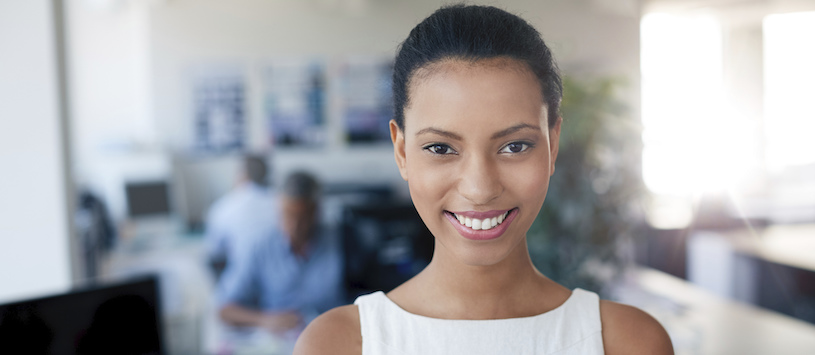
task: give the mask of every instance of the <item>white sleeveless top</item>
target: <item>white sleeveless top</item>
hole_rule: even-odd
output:
[[[552,355],[581,354],[604,354],[599,307],[599,297],[594,293],[576,288],[570,297],[560,306],[546,313],[529,317],[489,320],[447,320],[422,316],[407,312],[394,303],[381,291],[358,297],[354,303],[359,309],[362,344],[362,355],[396,354],[401,355],[429,355],[438,354],[449,355],[464,354],[468,355],[487,354],[543,354]]]

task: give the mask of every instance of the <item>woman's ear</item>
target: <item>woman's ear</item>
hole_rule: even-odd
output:
[[[549,129],[550,160],[550,176],[554,175],[555,168],[555,164],[557,159],[559,148],[559,141],[561,130],[562,117],[558,117],[556,123],[553,127]]]
[[[394,151],[394,156],[401,175],[404,180],[407,181],[406,162],[405,147],[405,143],[404,134],[397,124],[395,120],[391,119],[389,123],[390,133],[393,145]]]

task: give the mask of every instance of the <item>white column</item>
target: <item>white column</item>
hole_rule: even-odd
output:
[[[62,289],[71,285],[70,219],[69,177],[67,169],[65,108],[62,103],[64,92],[61,88],[61,61],[59,55],[57,30],[61,27],[54,6],[59,1],[41,0],[2,0],[0,4],[0,302]]]

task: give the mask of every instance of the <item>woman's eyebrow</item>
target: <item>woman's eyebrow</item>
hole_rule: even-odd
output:
[[[430,134],[430,133],[439,135],[447,137],[453,139],[458,140],[462,140],[461,136],[458,135],[452,132],[447,131],[431,127],[429,127],[421,130],[416,133],[416,136],[419,136],[423,134]]]
[[[492,135],[491,139],[495,139],[503,137],[524,129],[532,129],[537,131],[541,130],[540,126],[533,125],[523,123],[525,124],[520,124],[503,130],[496,133]]]
[[[491,136],[491,139],[495,139],[503,137],[524,129],[530,129],[540,131],[540,126],[533,125],[529,124],[518,124],[520,125],[513,126],[498,132],[497,132]],[[432,127],[428,127],[421,130],[416,133],[416,136],[419,136],[423,134],[435,134],[458,140],[462,140],[461,136],[451,132]]]

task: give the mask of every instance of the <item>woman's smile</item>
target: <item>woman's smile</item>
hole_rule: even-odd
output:
[[[517,208],[506,210],[498,210],[483,212],[470,211],[462,212],[456,212],[444,211],[445,215],[453,226],[463,237],[473,240],[491,240],[501,237],[511,224],[517,215]]]
[[[497,211],[480,212],[475,211],[457,212],[445,211],[457,219],[460,224],[470,227],[474,230],[488,230],[493,228],[503,222],[511,210],[505,210]]]

